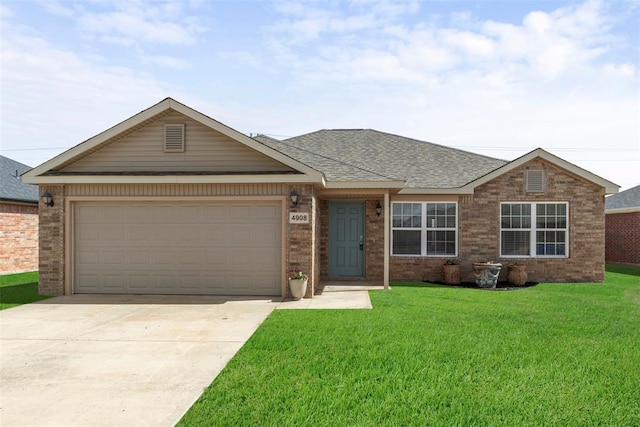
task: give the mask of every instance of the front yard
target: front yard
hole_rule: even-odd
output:
[[[640,424],[640,268],[609,267],[606,284],[543,284],[523,290],[496,292],[424,284],[394,283],[392,291],[371,291],[374,310],[275,310],[183,418],[180,425],[630,425]]]
[[[44,296],[38,295],[38,271],[6,275],[0,275],[0,310],[49,298],[48,296]]]

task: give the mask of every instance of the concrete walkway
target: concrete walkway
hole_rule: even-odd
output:
[[[383,290],[382,285],[364,284],[357,282],[329,282],[310,299],[303,299],[296,301],[288,300],[283,302],[278,305],[277,309],[371,309],[372,307],[368,291],[371,290]]]
[[[297,301],[263,298],[188,296],[92,295],[75,295],[55,298],[0,311],[0,426],[173,426],[191,406],[273,309],[372,309],[367,291],[381,286],[328,284],[314,298]]]

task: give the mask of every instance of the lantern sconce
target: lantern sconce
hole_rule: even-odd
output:
[[[46,191],[42,194],[41,198],[42,202],[47,206],[49,207],[53,207],[54,206],[54,202],[53,197],[48,191]]]
[[[379,201],[377,201],[375,208],[376,213],[378,217],[381,215],[382,211],[382,207]]]
[[[292,190],[290,194],[291,204],[292,202],[292,207],[297,207],[297,206],[299,202],[299,195],[297,191],[296,190]]]

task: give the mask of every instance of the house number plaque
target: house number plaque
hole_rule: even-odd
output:
[[[309,213],[305,212],[290,212],[289,215],[289,223],[292,224],[308,224],[309,222]]]

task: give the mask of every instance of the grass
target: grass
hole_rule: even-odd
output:
[[[180,421],[179,425],[269,425],[273,426],[328,425],[521,425],[640,425],[640,268],[611,266],[604,284],[541,284],[532,288],[506,292],[395,283],[392,290],[370,292],[374,310],[280,310],[274,311]]]
[[[49,298],[48,296],[38,295],[38,271],[33,272],[21,273],[0,276],[0,310],[1,310]]]

